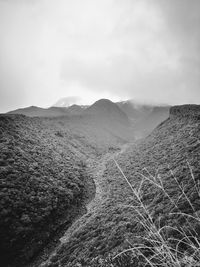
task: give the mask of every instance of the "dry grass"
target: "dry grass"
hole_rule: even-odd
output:
[[[179,183],[172,170],[171,171],[171,175],[175,181],[180,195],[175,199],[169,195],[163,184],[162,179],[158,173],[155,177],[146,170],[147,175],[139,173],[141,177],[140,183],[136,185],[132,185],[115,159],[113,160],[125,180],[132,191],[134,201],[132,207],[137,214],[136,219],[138,223],[143,227],[144,233],[140,236],[135,236],[138,242],[134,244],[130,243],[130,248],[119,253],[113,258],[115,259],[123,254],[130,253],[140,261],[138,262],[143,262],[143,266],[181,267],[200,266],[200,241],[199,236],[194,227],[195,223],[200,224],[200,215],[195,210],[195,208],[192,203],[189,196],[185,192],[185,185]],[[187,231],[182,227],[178,225],[174,226],[168,225],[161,226],[159,222],[156,223],[148,206],[142,199],[142,195],[141,190],[145,182],[146,180],[165,194],[175,211],[170,213],[171,216],[182,216],[185,220],[187,224]],[[177,204],[178,203],[177,199],[184,198],[191,208],[192,214],[185,213],[180,210]],[[187,178],[192,180],[193,188],[197,193],[200,198],[200,185],[196,182],[189,162],[187,161],[186,163],[190,171],[190,177]],[[167,234],[170,231],[176,233],[174,237]]]

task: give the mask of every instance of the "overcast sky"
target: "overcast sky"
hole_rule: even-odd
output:
[[[100,98],[108,98],[114,101],[123,100],[131,98],[138,101],[158,103],[178,104],[187,103],[200,103],[200,0],[195,0],[0,0],[0,113],[20,107],[35,105],[46,107],[56,102],[59,98],[77,96],[80,103],[89,104]]]

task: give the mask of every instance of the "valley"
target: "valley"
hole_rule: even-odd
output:
[[[0,267],[200,267],[200,29],[200,0],[102,0],[0,0]]]
[[[109,196],[109,191],[110,191],[108,183],[104,176],[104,172],[108,171],[106,166],[108,161],[113,160],[114,157],[123,151],[127,148],[127,143],[126,145],[122,145],[122,147],[117,149],[117,151],[112,152],[108,152],[102,156],[95,158],[89,159],[86,161],[87,169],[90,177],[92,177],[94,184],[93,183],[86,185],[89,187],[88,191],[93,193],[85,201],[86,209],[82,209],[78,210],[77,215],[74,220],[70,227],[68,226],[66,227],[67,231],[65,232],[62,231],[57,235],[61,237],[55,242],[53,244],[49,249],[46,249],[34,259],[32,263],[28,264],[27,267],[43,266],[47,265],[49,260],[53,257],[60,246],[68,241],[73,233],[79,229],[84,225],[90,222],[92,219],[98,212],[103,204]]]
[[[98,174],[95,181],[97,185],[100,183],[100,190],[97,189],[97,206],[94,198],[89,207],[88,213],[79,219],[66,233],[61,240],[61,244],[47,262],[40,266],[136,266],[141,266],[146,263],[142,256],[138,255],[133,252],[129,253],[131,247],[138,246],[142,243],[146,251],[146,255],[152,254],[152,251],[147,252],[148,248],[146,239],[149,235],[144,228],[137,210],[134,206],[139,204],[137,199],[115,163],[113,159],[119,164],[127,178],[134,188],[138,189],[141,186],[141,198],[153,221],[156,227],[163,227],[168,226],[170,230],[165,233],[169,239],[176,236],[181,241],[181,235],[190,235],[192,231],[196,238],[199,238],[199,215],[193,219],[188,220],[181,214],[198,214],[199,210],[199,193],[195,188],[195,184],[198,184],[199,178],[199,144],[198,140],[199,134],[198,113],[192,111],[191,114],[187,114],[185,118],[173,115],[166,121],[162,124],[145,140],[138,141],[124,146],[116,153],[106,155],[103,161],[103,167],[101,160],[96,169]],[[151,181],[158,181],[160,174],[165,192],[156,187]],[[197,257],[193,259],[193,264],[198,264],[198,256],[199,246],[193,248]],[[189,198],[189,202],[182,195],[179,185],[179,180],[183,186],[184,192]],[[161,253],[155,262],[162,264],[164,259]],[[195,180],[191,177],[190,168],[192,168]],[[175,262],[173,262],[169,260],[169,266],[175,266]],[[187,256],[183,260],[188,267]],[[171,171],[176,177],[176,181],[172,176]],[[141,178],[146,177],[141,185]],[[121,251],[129,251],[126,253],[120,254]],[[177,213],[173,217],[172,212]],[[154,238],[158,238],[154,232]],[[185,245],[185,251],[189,248]],[[189,165],[186,164],[188,159]],[[100,166],[100,174],[98,169]],[[158,253],[155,249],[154,253]],[[189,255],[187,251],[185,255]],[[169,200],[167,196],[171,197]],[[172,206],[176,203],[175,207]]]
[[[0,172],[2,193],[0,235],[3,240],[1,250],[4,256],[1,260],[6,267],[16,267],[20,266],[31,267],[83,267],[132,267],[145,266],[147,259],[152,261],[153,266],[162,265],[165,258],[168,262],[166,266],[176,266],[175,262],[179,262],[181,266],[188,266],[190,260],[195,267],[199,259],[200,226],[199,205],[200,201],[199,188],[199,162],[200,110],[199,106],[191,105],[172,107],[168,119],[160,123],[146,138],[136,139],[138,133],[129,122],[129,117],[123,113],[113,104],[108,101],[100,101],[81,116],[45,118],[11,114],[0,116],[1,142],[1,153]],[[164,253],[162,249],[169,251],[169,255]]]

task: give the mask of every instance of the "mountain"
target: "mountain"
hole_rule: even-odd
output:
[[[73,105],[66,108],[55,107],[51,107],[47,109],[44,109],[36,107],[31,107],[23,109],[16,110],[8,113],[9,114],[22,114],[31,117],[37,117],[54,118],[60,121],[59,117],[64,117],[64,125],[67,120],[69,125],[68,127],[72,127],[72,130],[76,129],[77,133],[81,132],[80,133],[84,138],[88,138],[90,144],[100,147],[103,151],[107,147],[111,147],[120,142],[124,143],[131,139],[134,139],[134,132],[129,120],[126,114],[114,103],[109,100],[103,99],[96,102],[90,106],[85,106]],[[55,125],[57,123],[54,121]]]
[[[8,114],[18,114],[25,115],[29,117],[54,117],[63,116],[67,115],[67,109],[65,108],[57,107],[53,107],[47,108],[47,109],[34,106],[30,106],[30,107],[23,108],[15,110],[8,112]]]
[[[200,196],[199,192],[200,176],[200,105],[185,105],[170,108],[169,118],[160,124],[148,137],[131,144],[115,156],[115,162],[111,156],[106,162],[100,176],[97,180],[97,189],[103,197],[98,199],[98,206],[80,219],[74,225],[67,234],[63,236],[61,245],[49,259],[45,266],[53,267],[58,265],[62,267],[81,266],[97,267],[106,266],[110,267],[131,266],[199,266],[200,258]]]
[[[113,122],[118,122],[124,124],[128,124],[129,122],[128,116],[119,108],[117,104],[107,99],[101,99],[97,101],[92,105],[86,109],[85,110],[83,113],[85,116],[85,114],[93,116],[100,120]]]
[[[152,111],[153,107],[154,106],[149,105],[137,104],[133,102],[135,101],[129,100],[125,101],[118,102],[116,103],[123,112],[131,119],[133,123],[143,118],[148,115]]]
[[[70,106],[66,107],[57,107],[53,106],[47,109],[34,106],[29,107],[8,112],[8,114],[20,114],[25,115],[29,117],[49,117],[72,116],[82,116],[82,118],[89,117],[94,120],[105,128],[109,129],[113,132],[114,131],[117,133],[121,132],[120,135],[123,135],[124,130],[122,128],[123,125],[128,126],[129,130],[127,132],[132,139],[132,135],[135,135],[135,138],[142,138],[150,134],[152,130],[164,120],[168,118],[169,114],[169,106],[154,106],[138,104],[135,103],[131,100],[119,102],[115,103],[107,99],[100,99],[90,106],[84,105],[78,105],[74,104]],[[130,127],[132,128],[130,131]]]
[[[117,102],[117,104],[120,108],[129,118],[133,124],[133,126],[135,130],[135,135],[137,139],[140,138],[144,137],[151,133],[151,131],[163,121],[169,117],[169,112],[170,106],[157,106],[138,104],[134,103],[131,99],[127,101]]]
[[[157,107],[153,107],[151,111],[145,116],[144,116],[140,119],[136,120],[135,125],[134,123],[135,131],[135,135],[137,139],[146,136],[152,132],[154,128],[156,128],[158,125],[169,117],[169,113],[170,107],[168,106],[163,106],[159,107],[159,106]]]
[[[134,130],[128,117],[117,105],[117,104],[107,99],[101,99],[97,101],[92,105],[83,111],[82,116],[82,118],[86,118],[97,128],[102,127],[100,128],[109,133],[114,137],[114,136],[126,142],[129,140],[134,140]]]
[[[81,105],[77,105],[75,104],[68,107],[58,107],[54,106],[44,109],[46,108],[35,107],[37,106],[32,106],[15,110],[8,112],[8,114],[18,114],[25,115],[29,117],[55,117],[64,116],[79,115],[89,106]]]

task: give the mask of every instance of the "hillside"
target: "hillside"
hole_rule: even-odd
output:
[[[25,115],[29,117],[69,117],[80,116],[84,117],[88,121],[89,117],[92,124],[100,124],[109,131],[114,132],[118,135],[122,136],[125,139],[132,139],[133,134],[136,139],[142,138],[150,134],[153,129],[160,123],[164,120],[168,118],[169,114],[169,106],[153,106],[147,105],[137,104],[130,100],[114,103],[107,99],[100,99],[90,106],[84,105],[78,105],[74,104],[70,106],[54,106],[47,108],[42,108],[34,106],[29,107],[15,110],[8,112],[8,114],[18,114]],[[127,135],[125,130],[123,133],[122,129],[124,125],[129,128]],[[63,101],[62,98],[60,104]]]
[[[142,138],[146,136],[151,133],[154,128],[156,127],[163,121],[169,117],[169,112],[170,106],[157,106],[149,105],[137,104],[130,100],[126,101],[124,101],[116,103],[124,113],[128,116],[132,123],[135,131],[135,135],[136,139]]]
[[[157,106],[159,107],[153,107],[152,110],[145,115],[137,119],[134,124],[135,133],[135,137],[138,139],[144,137],[145,137],[153,131],[158,125],[169,117],[169,111],[170,107],[169,106],[165,106],[161,107]]]
[[[29,117],[55,117],[68,115],[67,110],[67,108],[57,107],[53,107],[47,108],[47,109],[34,106],[30,106],[30,107],[23,108],[15,110],[8,112],[8,114],[16,114],[25,115]]]
[[[153,109],[153,106],[151,105],[147,105],[134,103],[134,101],[128,100],[127,101],[123,101],[119,102],[116,103],[121,110],[133,121],[131,122],[135,122],[145,117],[150,114]]]
[[[108,133],[112,135],[112,137],[119,138],[124,143],[128,141],[133,140],[135,139],[134,134],[134,129],[132,126],[128,117],[116,104],[109,100],[105,99],[100,99],[92,105],[83,111],[82,115],[82,119],[90,122],[90,124],[93,124],[95,128],[99,128]]]
[[[93,181],[88,173],[87,160],[98,157],[110,150],[117,150],[122,144],[128,141],[119,133],[112,132],[110,128],[103,128],[99,122],[90,118],[82,116],[69,117],[67,116],[48,118],[32,118],[21,115],[0,115],[0,165],[1,189],[1,217],[0,221],[1,255],[0,261],[5,263],[4,266],[17,266],[29,260],[37,254],[53,237],[60,229],[65,228],[73,221],[76,216],[86,212],[85,204],[85,200],[90,199],[95,192],[95,187]],[[123,126],[123,131],[128,129]]]
[[[114,121],[126,124],[128,123],[128,117],[118,106],[118,105],[111,101],[107,99],[101,99],[97,101],[92,105],[85,110],[83,114],[94,116],[99,119],[106,120],[114,120]]]
[[[183,267],[187,267],[184,263],[192,260],[192,264],[198,262],[199,254],[193,249],[200,243],[200,223],[199,167],[200,157],[199,153],[200,145],[200,106],[196,105],[175,106],[171,108],[169,118],[164,121],[147,137],[135,142],[133,132],[128,116],[114,103],[108,100],[100,100],[84,111],[83,115],[42,118],[32,118],[21,115],[0,115],[0,151],[1,205],[0,229],[1,247],[1,260],[5,267],[16,267],[20,266],[33,267],[80,266],[94,267],[145,266],[144,257],[140,254],[131,252],[131,247],[143,246],[142,251],[149,259],[155,255],[155,261],[160,264],[163,259],[158,251],[166,250],[165,244],[161,244],[157,234],[149,229],[165,229],[163,233],[172,251],[178,246],[179,251],[177,255]],[[44,255],[39,253],[52,243],[51,250],[47,250]],[[163,111],[159,109],[153,109],[159,118]],[[188,247],[188,242],[181,242],[187,238],[192,245]],[[121,173],[119,166],[127,177],[125,179]],[[140,190],[139,201],[135,194]],[[129,252],[117,255],[129,248]],[[126,179],[133,186],[132,190]]]
[[[21,115],[6,115],[0,117],[0,178],[1,193],[0,226],[0,236],[1,242],[0,247],[1,255],[0,259],[2,266],[21,266],[22,263],[30,259],[53,237],[57,230],[71,223],[76,215],[81,212],[85,213],[85,207],[84,200],[90,197],[94,192],[94,185],[86,170],[85,159],[88,152],[90,155],[95,154],[94,149],[89,147],[86,148],[71,131],[66,129],[61,130],[58,122],[57,126],[50,120],[44,120],[36,118],[32,119]]]
[[[143,255],[159,266],[198,266],[199,261],[200,223],[200,197],[199,193],[200,175],[200,156],[199,152],[200,146],[199,138],[200,134],[200,106],[189,105],[170,108],[170,117],[162,123],[146,138],[126,148],[122,152],[115,155],[115,160],[126,176],[125,179],[113,159],[113,154],[105,162],[106,167],[95,182],[101,181],[99,189],[103,197],[97,206],[79,220],[78,227],[71,228],[71,233],[62,238],[62,244],[57,249],[49,260],[40,266],[77,266],[118,266],[144,266],[146,262]],[[173,256],[180,262],[175,264],[163,265],[165,260],[171,262],[173,258],[168,258],[167,250],[169,246]],[[133,190],[128,186],[126,179],[132,184]],[[117,257],[118,253],[127,249],[129,250]],[[160,237],[167,241],[160,243]],[[172,249],[178,250],[177,255]],[[134,247],[139,249],[130,251]],[[139,193],[139,199],[135,196]],[[157,232],[162,231],[161,236]]]

